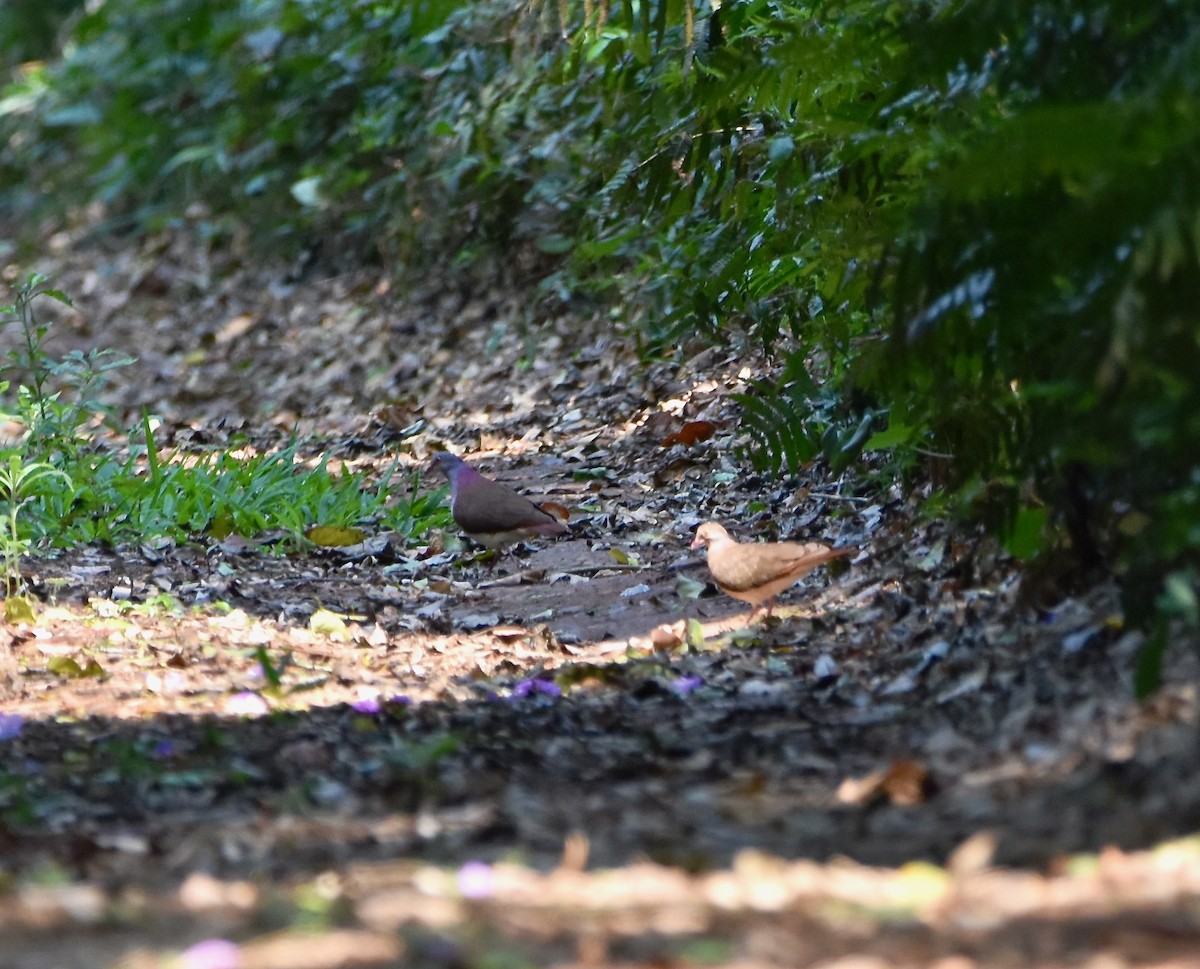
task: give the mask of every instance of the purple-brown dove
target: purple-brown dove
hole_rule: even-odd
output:
[[[741,544],[735,541],[719,523],[710,521],[700,525],[691,544],[692,549],[705,547],[708,568],[716,585],[730,597],[752,604],[755,613],[765,602],[770,615],[770,601],[814,568],[828,560],[854,553],[854,548],[833,548],[820,542],[802,543],[793,542]]]
[[[452,517],[467,536],[485,547],[494,548],[540,536],[554,536],[569,533],[564,523],[513,490],[482,475],[460,458],[446,451],[437,451],[433,459],[435,464],[448,478],[451,490],[450,501]]]

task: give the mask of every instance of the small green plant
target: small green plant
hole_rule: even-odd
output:
[[[260,643],[256,648],[254,654],[259,666],[265,685],[262,692],[276,696],[280,695],[283,691],[283,676],[292,664],[290,652],[283,655],[278,662],[273,661],[265,646]]]
[[[6,765],[0,769],[0,818],[8,825],[16,827],[33,823],[38,816],[35,793],[31,790],[33,784],[25,768]],[[7,888],[7,884],[0,883],[0,887]]]
[[[26,450],[32,459],[60,465],[79,461],[82,451],[91,444],[91,436],[82,429],[96,415],[108,412],[97,396],[110,371],[134,364],[134,358],[113,350],[70,351],[60,359],[51,358],[44,345],[51,326],[37,318],[36,301],[47,298],[71,307],[71,299],[60,290],[49,285],[47,278],[39,274],[30,274],[16,290],[12,304],[0,311],[0,327],[15,323],[19,328],[19,342],[3,356],[0,371],[8,380],[0,389],[5,392],[15,381],[17,388],[15,407],[7,416],[26,428]]]
[[[21,533],[21,509],[37,497],[39,487],[55,477],[71,487],[70,478],[66,473],[42,462],[27,463],[21,453],[8,451],[0,465],[0,499],[7,503],[3,517],[0,521],[0,559],[3,563],[6,599],[12,599],[23,591],[20,567],[21,558],[30,550],[31,541]]]

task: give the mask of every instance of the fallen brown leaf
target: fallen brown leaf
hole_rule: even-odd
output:
[[[662,447],[669,447],[675,444],[679,444],[688,447],[706,440],[712,437],[718,428],[715,423],[704,420],[687,422],[678,430],[664,437]]]

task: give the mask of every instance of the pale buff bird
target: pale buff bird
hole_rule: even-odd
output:
[[[735,541],[720,523],[710,521],[698,526],[691,548],[705,547],[708,567],[714,582],[722,591],[734,598],[752,604],[756,613],[766,602],[769,615],[772,600],[817,566],[829,560],[855,553],[853,548],[833,548],[821,542],[770,542],[741,544]]]

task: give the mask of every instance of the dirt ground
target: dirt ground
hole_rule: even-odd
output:
[[[0,969],[624,966],[837,967],[1200,966],[1200,769],[1196,656],[1181,644],[1168,655],[1166,685],[1145,704],[1131,699],[1131,671],[1142,636],[1126,627],[1109,584],[1050,596],[980,534],[919,514],[923,491],[881,493],[865,473],[835,478],[816,465],[798,480],[752,471],[733,398],[770,365],[748,347],[682,347],[679,361],[640,361],[631,335],[605,313],[551,314],[520,286],[487,278],[448,291],[433,280],[401,292],[382,270],[330,275],[199,248],[183,233],[124,244],[59,233],[40,259],[5,272],[48,271],[77,304],[54,318],[57,346],[111,346],[138,356],[106,393],[118,413],[162,415],[164,442],[185,452],[245,437],[269,447],[299,429],[310,453],[369,473],[426,468],[433,446],[450,446],[499,479],[572,509],[572,535],[483,565],[452,530],[415,546],[377,534],[365,549],[282,555],[263,542],[210,540],[74,549],[29,560],[26,575],[42,606],[37,621],[0,629]],[[857,548],[846,570],[808,575],[765,622],[714,590],[689,540],[697,524],[713,517],[744,539],[795,537]],[[711,422],[712,436],[691,444],[666,441],[692,421]],[[278,661],[278,687],[264,674],[263,657]]]

